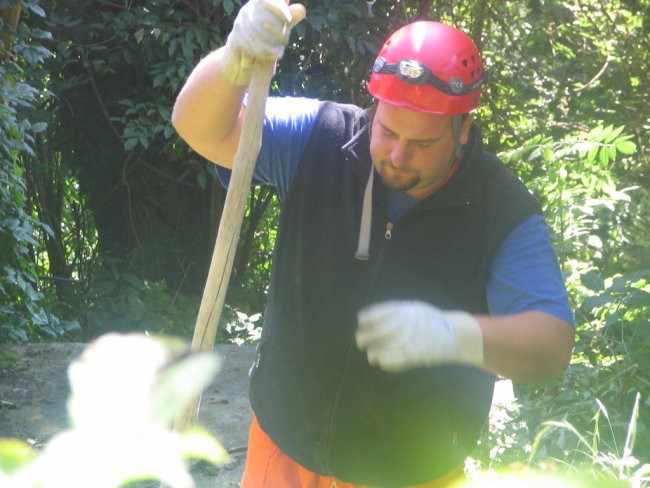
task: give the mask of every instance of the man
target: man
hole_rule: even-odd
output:
[[[495,157],[482,150],[479,132],[469,113],[478,106],[484,77],[480,56],[471,40],[457,29],[435,22],[416,22],[395,32],[380,51],[367,89],[377,99],[371,109],[305,99],[268,99],[262,147],[254,175],[258,182],[276,185],[283,202],[264,327],[251,377],[250,395],[254,415],[242,487],[444,487],[461,472],[464,460],[474,446],[489,411],[495,374],[519,381],[534,381],[562,373],[568,363],[574,339],[573,321],[559,269],[539,207],[522,184]],[[224,168],[231,168],[240,132],[244,98],[253,60],[280,58],[288,40],[289,28],[305,16],[304,7],[279,0],[250,0],[240,11],[225,46],[201,60],[178,96],[171,120],[181,136],[199,153]]]

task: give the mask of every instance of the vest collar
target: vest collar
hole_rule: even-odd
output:
[[[362,180],[366,180],[369,173],[369,169],[372,165],[369,149],[370,137],[369,138],[370,127],[368,113],[369,115],[369,108],[358,112],[353,123],[353,132],[352,136],[341,148],[346,159],[351,162],[355,170]]]
[[[370,140],[369,135],[368,110],[364,110],[354,119],[354,132],[349,141],[341,147],[346,160],[350,161],[361,182],[365,182],[364,196],[362,203],[362,211],[357,248],[355,259],[366,260],[370,259],[369,249],[370,245],[374,187],[376,184],[380,200],[384,200],[386,192],[384,185],[379,178],[375,179],[369,149]],[[475,123],[471,125],[468,143],[463,149],[463,155],[458,168],[448,182],[434,193],[420,202],[412,211],[418,211],[439,208],[469,205],[479,200],[481,195],[479,172],[476,162],[482,150],[482,145],[479,128]]]

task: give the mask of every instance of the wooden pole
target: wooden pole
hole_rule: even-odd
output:
[[[239,143],[235,157],[229,186],[226,197],[210,267],[195,327],[191,349],[199,351],[212,351],[233,265],[255,164],[260,149],[265,106],[271,80],[275,70],[275,62],[257,61],[255,65],[248,91],[248,96]],[[198,417],[200,397],[175,419],[174,429],[178,431],[193,425]]]

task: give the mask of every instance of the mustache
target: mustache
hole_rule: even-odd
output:
[[[392,171],[396,172],[408,174],[413,174],[417,173],[417,170],[408,166],[395,166],[390,159],[383,159],[379,161],[377,165],[376,165],[379,169],[389,167]]]

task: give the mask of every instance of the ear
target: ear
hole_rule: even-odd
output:
[[[468,141],[470,128],[473,122],[473,118],[471,114],[468,115],[461,125],[460,136],[459,141],[461,145],[466,145]]]

